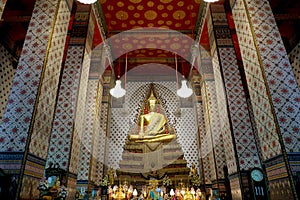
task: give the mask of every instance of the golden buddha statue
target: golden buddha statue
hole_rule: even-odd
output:
[[[157,112],[157,99],[154,95],[153,93],[153,89],[151,87],[151,93],[147,101],[148,102],[149,110],[151,112],[141,115],[139,121],[140,130],[138,135],[129,135],[129,139],[136,142],[158,142],[163,141],[170,140],[176,137],[176,135],[174,134],[170,134],[166,132],[167,121],[166,117],[162,114]]]

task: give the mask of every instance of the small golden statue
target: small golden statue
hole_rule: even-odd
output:
[[[108,171],[109,183],[112,187],[114,184],[114,177],[115,173],[113,168],[114,167],[110,166],[110,170]]]
[[[157,112],[157,99],[154,95],[153,90],[153,85],[151,88],[151,93],[147,101],[148,103],[149,111],[151,112],[142,115],[140,116],[139,123],[140,128],[138,132],[140,133],[137,135],[130,134],[129,136],[129,140],[137,142],[155,142],[168,141],[173,139],[176,138],[176,134],[170,134],[167,130],[166,125],[167,127],[167,121],[166,117],[162,114]]]
[[[198,174],[197,172],[197,168],[196,170],[195,165],[196,164],[192,163],[192,169],[191,167],[189,175],[192,179],[193,178]]]

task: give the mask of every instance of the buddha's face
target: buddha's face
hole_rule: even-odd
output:
[[[151,104],[149,105],[150,109],[151,112],[155,112],[156,110],[156,105],[155,104]]]

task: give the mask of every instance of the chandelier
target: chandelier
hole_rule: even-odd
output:
[[[92,4],[96,2],[98,0],[76,0],[79,2],[85,4]]]

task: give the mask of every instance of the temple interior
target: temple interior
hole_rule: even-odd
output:
[[[1,0],[0,6],[0,200],[60,199],[139,200],[298,200],[300,196],[300,1],[293,0],[88,0]]]

